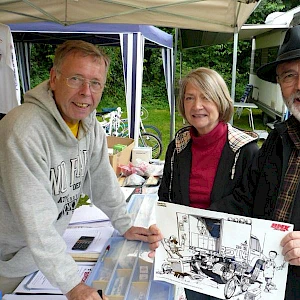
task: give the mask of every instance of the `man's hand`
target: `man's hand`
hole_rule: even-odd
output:
[[[149,227],[150,228],[137,227],[133,226],[125,232],[124,237],[129,240],[141,240],[141,241],[149,243],[149,249],[152,251],[149,253],[149,257],[154,257],[155,253],[155,249],[159,247],[159,243],[163,238],[163,237],[158,227],[154,224]]]
[[[108,296],[103,295],[102,298],[99,295],[96,289],[90,287],[83,283],[81,283],[76,286],[70,291],[66,294],[67,299],[70,300],[99,300],[101,299],[106,300],[110,300],[106,297]]]
[[[300,266],[300,231],[294,231],[289,233],[283,238],[281,242],[281,246],[283,247],[282,254],[284,255],[285,261],[289,262],[289,264],[293,265]]]

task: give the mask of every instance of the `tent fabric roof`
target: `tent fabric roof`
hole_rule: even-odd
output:
[[[196,30],[183,29],[179,29],[179,39],[180,43],[179,46],[181,50],[189,49],[206,46],[219,44],[223,44],[233,39],[233,35],[232,33],[222,32],[212,32]]]
[[[221,44],[225,44],[228,42],[233,41],[233,34],[224,32],[212,32],[196,30],[180,29],[179,32],[179,39],[180,43],[179,46],[181,50],[185,50],[213,45]],[[289,28],[289,25],[272,25],[266,24],[254,25],[246,24],[241,27],[239,33],[239,37],[238,35],[239,40],[250,40],[254,37],[260,34],[266,33],[270,31],[280,30]]]
[[[0,0],[0,19],[3,24],[49,21],[64,25],[68,25],[91,22],[100,23],[114,23],[146,24],[176,28],[184,28],[218,32],[233,32],[236,27],[240,29],[255,8],[259,0],[150,0],[146,1],[142,0],[74,0],[47,0]]]
[[[134,33],[141,32],[146,40],[145,47],[160,47],[173,48],[173,36],[153,26],[129,24],[112,24],[90,23],[76,24],[68,26],[64,26],[60,24],[49,22],[39,22],[37,23],[22,23],[8,24],[11,30],[15,42],[47,43],[48,44],[59,44],[68,39],[79,39],[88,41],[94,44],[99,44],[103,46],[120,46],[120,40],[119,33]]]
[[[257,24],[253,25],[247,24],[243,25],[240,31],[239,35],[241,40],[245,40],[250,39],[258,35],[266,33],[270,31],[280,31],[286,29],[286,30],[290,27],[300,24],[300,6],[298,6],[286,12],[275,12],[268,15],[266,19],[265,24]]]
[[[272,31],[276,31],[276,30],[280,31],[284,29],[288,29],[290,27],[287,25],[274,25],[262,24],[256,25],[247,24],[243,25],[239,33],[239,40],[250,40],[254,37],[258,35]]]
[[[271,31],[280,31],[296,25],[300,24],[300,6],[298,6],[286,12],[275,12],[270,14],[267,18],[265,24],[245,24],[240,28],[238,36],[239,40],[250,40],[254,37]],[[226,43],[233,40],[233,35],[225,32],[213,32],[193,30],[183,29],[179,29],[180,41],[180,49],[183,50],[212,45]]]

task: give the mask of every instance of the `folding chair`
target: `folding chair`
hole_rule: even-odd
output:
[[[253,85],[251,84],[247,84],[245,88],[244,94],[242,96],[240,100],[241,103],[245,103],[250,101],[247,101],[251,98],[253,90]],[[235,113],[237,114],[238,118],[240,118],[243,110],[243,107],[238,107]]]
[[[253,86],[254,85],[248,84],[247,83],[245,90],[245,91],[239,102],[234,102],[234,107],[237,108],[235,112],[235,115],[236,113],[239,119],[241,115],[244,108],[246,108],[249,112],[249,124],[253,131],[254,131],[254,125],[252,109],[255,109],[259,107],[256,104],[247,102],[250,97],[252,96]]]

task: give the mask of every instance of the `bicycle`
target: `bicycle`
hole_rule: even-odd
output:
[[[102,118],[101,124],[105,131],[107,135],[122,137],[129,137],[128,126],[128,119],[121,119],[122,112],[120,107],[116,108],[108,108],[101,112],[97,112],[96,115]],[[158,159],[162,153],[163,148],[162,147],[162,142],[160,137],[161,133],[158,128],[152,125],[144,125],[141,118],[140,122],[140,126],[138,146],[141,147],[152,147],[152,159]],[[148,116],[148,112],[145,108],[143,111],[143,117]],[[153,130],[156,134],[146,131],[148,130]]]
[[[143,124],[143,120],[147,119],[149,114],[148,110],[144,107],[142,105],[141,110],[141,112],[140,117],[141,115],[140,122],[140,129],[142,133],[151,133],[154,135],[158,136],[161,141],[162,139],[162,134],[160,130],[155,126],[146,124],[146,125]],[[125,126],[123,125],[126,124],[125,127],[129,128],[128,127],[128,119],[121,119],[121,123],[124,123],[120,126]],[[126,128],[123,129],[126,130]]]
[[[147,125],[149,124],[144,125],[142,121],[143,120],[145,120],[148,116],[148,111],[145,109],[143,109],[147,111],[147,117],[142,118],[141,116],[140,126],[140,130],[141,128],[142,132],[146,132],[151,133],[157,136],[162,140],[162,136],[161,132],[156,126],[152,125]]]
[[[96,112],[96,117],[101,117],[101,121],[98,120],[100,123],[106,134],[106,135],[111,136],[122,136],[124,135],[123,131],[125,127],[121,120],[121,116],[122,112],[120,107],[119,107],[109,111]]]
[[[158,136],[148,132],[140,132],[139,141],[139,147],[151,147],[152,149],[152,159],[157,159],[161,156],[163,148],[162,143]]]

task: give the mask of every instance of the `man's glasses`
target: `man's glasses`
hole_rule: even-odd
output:
[[[85,83],[88,83],[89,85],[90,91],[94,93],[98,93],[102,91],[104,86],[102,83],[96,80],[89,80],[83,77],[75,75],[73,76],[68,77],[64,76],[61,72],[58,71],[66,80],[68,86],[71,88],[77,89],[82,87]]]
[[[299,79],[299,74],[294,72],[288,72],[277,76],[278,77],[280,82],[288,86],[291,86],[296,83]]]

